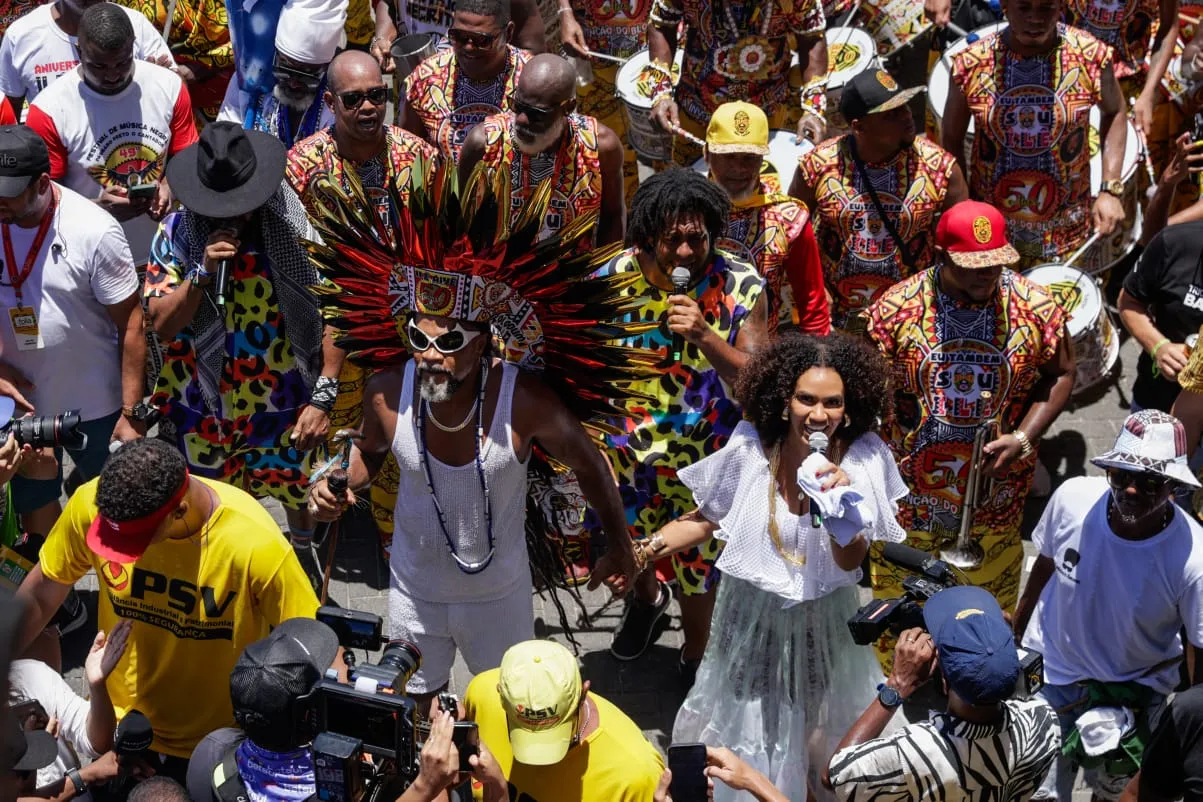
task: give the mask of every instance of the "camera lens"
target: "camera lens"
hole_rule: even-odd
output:
[[[411,642],[399,639],[389,641],[383,651],[379,662],[380,666],[391,668],[398,671],[403,681],[398,683],[398,687],[404,687],[416,672],[421,664],[421,653],[419,648]]]

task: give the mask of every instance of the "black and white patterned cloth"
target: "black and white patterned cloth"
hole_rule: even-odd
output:
[[[901,802],[905,800],[927,800],[931,802],[1027,802],[1038,789],[1060,750],[1061,733],[1053,708],[1040,699],[1005,701],[1003,722],[999,725],[975,724],[948,714],[934,715],[931,720],[905,727],[890,735],[841,750],[833,756],[830,766],[830,777],[839,800],[861,802]]]

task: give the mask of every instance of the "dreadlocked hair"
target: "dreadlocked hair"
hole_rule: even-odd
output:
[[[696,171],[677,167],[660,172],[641,183],[633,198],[628,216],[626,244],[648,252],[654,250],[657,240],[667,226],[684,217],[701,216],[712,244],[725,231],[731,207],[729,197],[723,189]]]

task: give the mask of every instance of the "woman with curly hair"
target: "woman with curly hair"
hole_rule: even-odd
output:
[[[853,644],[846,622],[858,608],[856,584],[870,540],[902,541],[906,536],[895,520],[896,500],[907,492],[892,455],[875,430],[891,414],[887,367],[879,355],[858,339],[837,332],[822,338],[788,333],[757,353],[740,373],[734,390],[746,416],[720,451],[680,471],[680,479],[692,492],[698,508],[656,532],[644,549],[646,559],[658,559],[714,536],[724,544],[717,566],[722,573],[709,641],[694,685],[677,716],[672,740],[728,747],[765,775],[791,800],[833,798],[818,779],[843,734],[872,699],[882,675],[871,649]],[[815,470],[825,492],[841,484],[859,492],[868,527],[838,543],[822,524],[813,526],[809,497],[799,488],[798,472],[811,453],[810,438],[819,431],[828,436],[827,462]],[[733,791],[716,786],[714,800],[733,799]]]

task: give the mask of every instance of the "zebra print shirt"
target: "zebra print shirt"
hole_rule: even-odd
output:
[[[840,802],[901,802],[905,800],[927,800],[931,802],[1026,802],[1040,786],[1060,748],[1060,730],[1056,714],[1045,701],[1038,699],[1006,701],[1002,725],[974,724],[944,713],[932,717],[930,721],[908,726],[891,735],[845,749],[833,755],[829,774]]]

